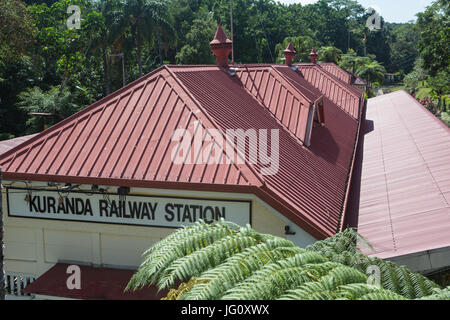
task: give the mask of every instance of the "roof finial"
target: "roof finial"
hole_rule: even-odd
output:
[[[310,56],[311,62],[315,64],[317,60],[318,56],[317,52],[316,52],[315,48],[312,48],[312,50],[309,56]]]
[[[292,42],[290,42],[287,47],[284,51],[284,58],[285,56],[286,65],[290,66],[292,65],[292,61],[294,58],[296,54],[296,51],[293,46]]]
[[[220,17],[218,20],[218,27],[214,39],[210,43],[211,49],[217,59],[217,64],[220,66],[225,68],[228,67],[228,57],[232,49],[232,41],[228,39],[220,24]]]

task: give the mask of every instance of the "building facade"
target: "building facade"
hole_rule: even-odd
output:
[[[9,293],[14,296],[23,291],[39,297],[93,298],[106,297],[100,291],[96,297],[64,288],[69,275],[61,274],[63,265],[85,266],[85,273],[96,271],[87,267],[105,269],[104,274],[112,274],[121,281],[117,286],[123,286],[127,276],[119,276],[111,270],[134,270],[141,264],[143,252],[153,244],[170,234],[176,228],[194,223],[200,219],[211,221],[222,218],[240,225],[249,224],[259,232],[284,237],[303,247],[342,230],[365,96],[360,90],[338,78],[316,63],[294,65],[291,61],[296,52],[291,45],[285,52],[287,65],[227,65],[231,44],[220,26],[210,47],[217,58],[217,66],[163,66],[1,155],[0,162],[3,173],[3,209],[5,228],[5,266],[9,281]],[[49,285],[50,273],[60,281]],[[156,298],[149,293],[145,298]]]

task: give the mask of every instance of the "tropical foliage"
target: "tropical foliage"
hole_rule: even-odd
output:
[[[165,299],[179,299],[202,300],[212,299],[255,300],[292,299],[365,299],[372,300],[399,299],[450,299],[449,289],[441,289],[435,283],[421,275],[410,271],[393,263],[367,257],[358,248],[357,243],[365,243],[363,238],[351,229],[337,235],[304,248],[300,248],[288,240],[270,235],[258,233],[249,226],[243,227],[222,220],[208,225],[201,221],[192,226],[180,229],[154,245],[144,253],[144,261],[127,286],[127,290],[140,288],[155,283],[159,289],[171,289]],[[369,267],[380,269],[379,284],[374,276],[365,274]]]
[[[36,87],[47,93],[52,87],[66,88],[76,95],[72,100],[80,109],[122,87],[124,82],[128,83],[166,63],[201,64],[215,63],[209,47],[219,19],[228,33],[230,29],[230,0],[0,0],[0,115],[7,120],[0,123],[0,138],[15,136],[36,132],[40,120],[29,115],[19,105],[20,93]],[[418,17],[418,23],[392,24],[382,20],[382,30],[369,33],[365,26],[368,15],[364,7],[354,0],[320,0],[312,4],[304,5],[298,3],[286,5],[272,0],[233,0],[234,55],[236,63],[283,63],[283,51],[291,40],[298,53],[295,62],[308,62],[312,46],[319,52],[319,60],[341,63],[346,58],[344,52],[354,52],[356,57],[371,57],[370,61],[359,60],[358,64],[376,61],[389,72],[411,73],[417,55],[423,55],[426,66],[430,65],[442,81],[442,68],[448,62],[448,4],[442,0],[435,0],[435,5]],[[78,5],[81,11],[81,29],[68,29],[66,22],[70,15],[67,11],[69,5]],[[377,68],[370,67],[360,71],[368,74],[371,79],[379,78]],[[352,63],[346,69],[354,68]]]

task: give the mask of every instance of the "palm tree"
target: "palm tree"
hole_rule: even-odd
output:
[[[384,77],[386,73],[386,69],[379,62],[375,61],[371,61],[366,63],[365,63],[360,66],[356,69],[356,74],[361,77],[367,80],[368,85],[371,81],[373,82],[377,82],[382,83],[384,79]]]
[[[170,23],[169,10],[169,2],[161,0],[128,0],[125,7],[124,23],[129,26],[136,42],[137,57],[139,69],[139,77],[143,76],[142,57],[142,53],[144,42],[155,42],[155,38],[158,45],[159,51],[161,47],[160,41],[162,36],[165,40],[166,44],[175,37],[175,33]]]
[[[338,63],[338,64],[342,69],[346,70],[350,70],[353,72],[357,71],[356,70],[356,63],[358,59],[358,57],[356,53],[353,49],[349,49],[346,54],[342,54]]]
[[[151,284],[157,284],[159,289],[172,288],[165,299],[252,299],[257,300],[290,299],[412,299],[418,298],[435,299],[450,299],[450,288],[440,289],[435,283],[419,274],[414,273],[393,263],[367,257],[358,250],[357,243],[363,240],[356,232],[350,229],[333,237],[316,243],[303,249],[285,239],[257,232],[248,226],[243,227],[223,221],[207,224],[201,221],[191,226],[180,229],[154,245],[144,253],[145,257],[139,269],[130,281],[126,289],[136,289]],[[380,287],[369,283],[366,271],[368,266],[375,266],[381,270]],[[175,289],[176,282],[183,282]]]
[[[318,50],[319,60],[325,62],[330,62],[337,63],[341,58],[342,51],[339,49],[333,46],[325,46],[323,47],[322,47]]]
[[[100,50],[102,55],[104,79],[104,87],[105,95],[109,95],[111,88],[109,55],[110,51],[110,46],[116,42],[123,34],[124,30],[122,22],[123,16],[124,0],[110,0],[96,3],[95,6],[95,11],[89,14],[87,19],[88,25],[93,31],[95,34],[95,38],[93,38],[93,44],[91,47],[91,51],[95,51]]]

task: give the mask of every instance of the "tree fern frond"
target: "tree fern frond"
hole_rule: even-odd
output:
[[[394,292],[388,290],[382,289],[380,289],[373,292],[364,295],[357,300],[406,300],[406,298]]]
[[[288,240],[279,238],[247,248],[242,252],[235,255],[229,258],[221,265],[205,272],[199,279],[206,281],[195,286],[181,298],[184,299],[199,299],[203,300],[210,299],[219,299],[227,289],[250,276],[254,272],[260,269],[263,265],[276,262],[278,260],[289,257],[305,250],[298,247]]]
[[[164,270],[158,282],[158,285],[160,289],[172,286],[177,279],[183,281],[191,277],[197,277],[203,272],[221,263],[234,254],[241,252],[244,249],[256,245],[257,241],[251,236],[243,234],[241,235],[228,236],[217,241],[207,246],[188,255],[178,259]]]
[[[159,243],[156,250],[150,250],[146,258],[141,265],[137,273],[133,275],[126,289],[132,288],[136,289],[143,286],[154,283],[159,279],[161,275],[170,264],[179,259],[211,244],[218,240],[237,232],[239,232],[235,229],[231,229],[228,224],[222,223],[216,223],[209,226],[201,221],[196,227],[183,232],[184,229],[177,230],[178,236],[171,237],[169,241],[164,241],[163,245]]]
[[[249,226],[243,227],[223,221],[207,224],[201,220],[192,226],[181,229],[156,244],[146,251],[144,261],[126,288],[136,288],[156,282],[160,288],[172,288],[177,281],[184,281],[175,289],[170,290],[167,299],[247,299],[251,300],[272,299],[390,299],[447,299],[449,295],[449,288],[441,290],[435,283],[421,275],[389,261],[368,257],[362,253],[358,247],[362,242],[361,238],[355,230],[350,229],[302,249],[296,246],[290,241],[275,236],[258,233]],[[369,267],[376,267],[380,269],[380,288],[367,283],[368,277],[366,273]]]
[[[443,289],[433,288],[432,290],[432,294],[427,296],[422,297],[418,300],[450,300],[450,286],[447,287]]]

